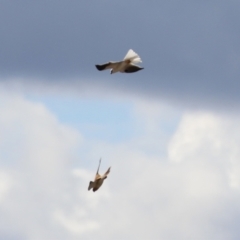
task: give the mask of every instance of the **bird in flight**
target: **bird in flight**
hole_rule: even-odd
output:
[[[125,73],[131,73],[136,72],[145,68],[143,68],[137,65],[134,64],[139,63],[141,63],[142,62],[140,56],[131,49],[127,52],[127,53],[123,60],[123,61],[114,62],[110,62],[100,65],[95,65],[98,70],[100,71],[108,69],[111,69],[111,74],[118,72]]]
[[[99,173],[100,163],[101,165],[101,158],[99,161],[99,165],[97,170],[94,182],[90,181],[88,189],[89,190],[93,189],[93,192],[97,191],[100,188],[104,181],[107,177],[108,173],[109,175],[110,169],[112,167],[109,167],[105,174],[101,176]]]

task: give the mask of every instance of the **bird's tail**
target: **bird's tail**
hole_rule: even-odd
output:
[[[128,60],[132,62],[133,63],[140,63],[142,62],[140,56],[135,52],[131,49],[127,52],[127,53],[123,60],[126,61]]]

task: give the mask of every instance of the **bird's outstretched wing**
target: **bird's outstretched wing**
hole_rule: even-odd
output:
[[[111,62],[106,63],[101,65],[95,65],[98,70],[100,71],[112,68],[111,66]]]
[[[133,73],[143,69],[145,68],[143,68],[133,64],[130,64],[125,70],[124,72],[127,73]]]
[[[109,168],[105,173],[103,176],[103,178],[107,176],[110,172],[111,167],[109,167]]]
[[[140,56],[131,49],[127,52],[127,53],[123,60],[125,60],[123,61],[129,60],[134,63],[138,63],[142,62]]]
[[[100,71],[108,69],[112,69],[113,68],[119,64],[119,62],[110,62],[100,65],[95,65],[98,70]]]
[[[99,170],[101,163],[101,158],[100,158],[98,167],[95,178],[95,181],[100,178],[101,178],[101,175],[99,174]]]

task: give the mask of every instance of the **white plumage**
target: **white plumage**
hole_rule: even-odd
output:
[[[123,61],[129,60],[134,63],[140,63],[142,62],[140,56],[131,49],[127,52],[127,53],[123,60],[125,60]]]
[[[111,69],[111,74],[118,72],[127,73],[131,73],[136,72],[143,69],[143,68],[134,64],[140,63],[142,62],[140,56],[131,49],[127,52],[127,53],[123,60],[124,61],[114,62],[110,62],[100,65],[95,65],[98,70],[100,71],[108,69]]]

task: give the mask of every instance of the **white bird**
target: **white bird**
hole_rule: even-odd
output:
[[[104,175],[101,176],[99,173],[100,163],[101,165],[101,158],[99,161],[99,165],[97,170],[94,182],[90,181],[88,189],[89,190],[93,189],[93,192],[97,191],[100,188],[104,181],[107,177],[108,173],[109,174],[111,166],[110,168],[109,166],[109,168]]]
[[[108,69],[111,69],[111,74],[118,72],[127,73],[131,73],[136,72],[145,68],[139,67],[140,66],[134,64],[138,63],[140,63],[142,62],[140,56],[131,49],[127,52],[127,53],[123,60],[124,61],[114,62],[110,62],[100,65],[95,65],[98,70],[100,71]]]

